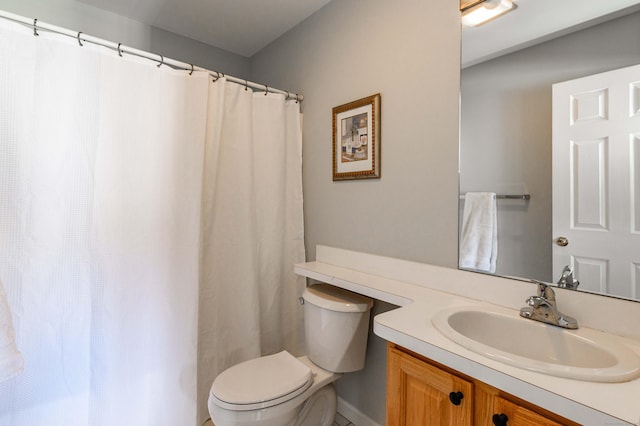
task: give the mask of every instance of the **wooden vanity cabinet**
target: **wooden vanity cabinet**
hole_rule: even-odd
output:
[[[441,426],[445,425],[492,426],[554,426],[558,425],[577,426],[579,425],[483,383],[425,358],[389,342],[387,354],[387,426]]]
[[[489,404],[494,408],[484,416],[488,419],[495,415],[492,413],[499,413],[498,416],[503,415],[509,420],[505,425],[514,426],[559,426],[563,424],[552,420],[547,417],[537,413],[524,407],[499,396],[493,396],[493,404]]]
[[[473,394],[473,383],[454,375],[389,345],[387,363],[387,426],[413,426],[422,425],[427,426],[450,425],[460,426],[472,424]]]

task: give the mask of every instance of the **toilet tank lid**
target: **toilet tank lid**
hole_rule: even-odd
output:
[[[313,380],[310,368],[286,351],[275,354],[253,359],[241,363],[231,367],[224,371],[215,379],[210,392],[219,400],[226,403],[236,405],[246,405],[261,404],[261,407],[269,406],[268,402],[287,396],[294,396],[306,389]],[[240,406],[234,409],[242,409]]]
[[[307,287],[303,293],[304,303],[310,303],[321,308],[341,312],[366,312],[370,310],[373,305],[372,299],[362,295],[337,287],[322,283]]]

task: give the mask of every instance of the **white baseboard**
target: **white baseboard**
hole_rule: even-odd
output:
[[[338,397],[337,402],[337,411],[346,418],[350,421],[356,426],[383,426],[368,417],[349,403],[342,399],[343,398]]]

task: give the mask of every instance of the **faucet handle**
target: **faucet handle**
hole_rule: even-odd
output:
[[[551,306],[555,306],[556,300],[555,293],[552,287],[547,284],[540,282],[536,280],[532,280],[537,286],[537,297],[545,299]]]
[[[531,282],[537,285],[537,296],[544,297],[546,297],[546,290],[548,287],[548,285],[539,281],[535,280],[531,280]]]
[[[533,308],[537,308],[547,304],[547,302],[545,298],[541,296],[530,296],[530,297],[526,299],[525,303],[528,305]]]

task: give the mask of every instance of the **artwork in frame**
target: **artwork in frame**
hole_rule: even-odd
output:
[[[380,132],[381,102],[380,93],[333,108],[333,180],[380,178]]]

